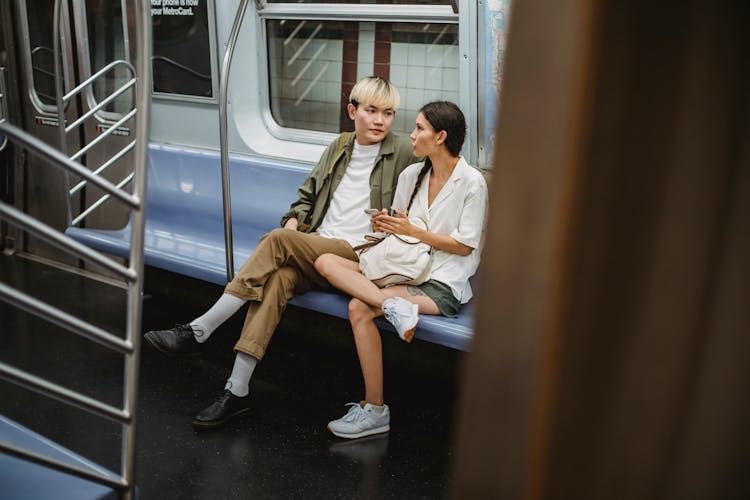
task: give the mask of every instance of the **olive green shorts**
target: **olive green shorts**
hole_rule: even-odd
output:
[[[442,315],[449,317],[457,317],[462,304],[455,298],[449,286],[437,280],[429,280],[417,287],[436,303]]]

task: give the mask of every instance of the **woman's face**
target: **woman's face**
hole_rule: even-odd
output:
[[[428,156],[436,150],[443,142],[440,133],[436,132],[432,126],[427,120],[421,112],[417,115],[414,131],[410,134],[414,155],[419,157]]]

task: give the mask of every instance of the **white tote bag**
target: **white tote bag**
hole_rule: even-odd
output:
[[[362,250],[359,256],[359,265],[361,273],[381,288],[396,285],[419,285],[429,279],[432,254],[432,248],[416,238],[404,235],[389,234],[377,243]],[[425,224],[419,219],[412,219],[411,223],[426,230]]]

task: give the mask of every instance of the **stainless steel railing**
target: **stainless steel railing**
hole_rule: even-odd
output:
[[[220,79],[219,102],[219,121],[221,164],[222,187],[224,218],[224,227],[227,281],[231,281],[234,276],[232,219],[230,174],[229,169],[229,159],[227,123],[228,83],[232,59],[237,40],[247,6],[248,0],[241,0],[235,17],[222,64]]]
[[[107,64],[64,95],[63,78],[55,77],[56,98],[61,151],[67,155],[68,135],[76,131],[88,121],[95,120],[98,114],[119,97],[136,85],[136,70],[130,62],[120,59]],[[102,99],[93,107],[70,124],[66,125],[65,111],[69,103],[119,69],[123,69],[130,76],[127,81]],[[105,127],[97,137],[70,156],[70,160],[78,160],[105,142],[116,133],[119,128],[134,118],[137,112],[136,100],[133,100],[131,109],[121,115],[116,122]],[[70,205],[72,196],[87,185],[88,179],[83,179],[68,191],[68,216],[70,225],[79,225],[89,215],[111,198],[111,193],[104,194],[74,217]],[[53,58],[56,75],[62,75],[61,40],[60,22],[62,17],[60,0],[56,0],[54,12],[53,31]],[[93,170],[96,174],[100,174],[124,158],[136,146],[136,141],[131,141]],[[120,190],[133,181],[134,173],[132,169],[116,186]]]
[[[5,121],[0,121],[0,134],[33,155],[41,156],[51,165],[101,189],[107,197],[119,201],[130,211],[131,229],[130,254],[126,265],[120,264],[72,239],[64,234],[0,200],[0,217],[68,253],[109,270],[125,282],[127,289],[127,309],[124,339],[0,282],[0,299],[124,355],[123,403],[121,407],[113,406],[24,371],[0,361],[0,378],[102,417],[118,422],[122,425],[121,472],[109,474],[68,464],[44,455],[0,441],[0,450],[16,457],[115,488],[120,491],[121,497],[129,500],[134,497],[135,423],[140,345],[146,177],[151,81],[151,24],[149,0],[127,0],[126,5],[133,10],[132,20],[135,24],[136,65],[126,64],[133,76],[123,87],[135,88],[135,107],[125,116],[135,120],[135,140],[125,148],[133,153],[133,171],[126,182],[132,182],[132,192],[123,191],[123,181],[115,185],[98,175],[107,168],[106,163],[93,172],[76,161],[81,155],[70,157]],[[59,101],[58,105],[92,82],[101,73],[124,63],[118,60],[75,88]],[[62,116],[60,122],[62,137],[97,111],[92,111],[89,116],[82,116],[66,127]],[[126,155],[121,151],[108,160],[110,164]],[[61,74],[56,67],[56,80],[61,80]],[[114,94],[125,92],[121,86]],[[61,0],[56,0],[57,11]]]
[[[0,66],[0,123],[6,122],[8,113],[7,108],[7,101],[5,85],[5,68]],[[0,152],[6,147],[8,141],[6,137],[2,137],[0,140]]]

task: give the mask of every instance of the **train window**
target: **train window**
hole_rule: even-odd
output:
[[[209,8],[207,0],[184,0],[180,2],[164,0],[151,0],[151,9],[153,24],[153,90],[157,93],[206,98],[214,98],[214,91],[211,53],[212,49],[209,28]]]
[[[344,109],[350,90],[356,81],[365,76],[375,74],[391,80],[401,93],[401,106],[393,127],[396,132],[411,132],[416,111],[426,102],[437,99],[458,101],[458,46],[457,25],[421,25],[409,23],[392,23],[315,21],[268,21],[268,45],[270,80],[270,100],[273,118],[283,127],[318,130],[337,133],[352,126]]]
[[[128,50],[124,33],[123,15],[121,2],[113,2],[105,0],[88,2],[86,15],[88,32],[89,61],[92,75],[115,60],[128,61]],[[133,75],[123,63],[112,68],[93,81],[92,90],[95,101],[100,102],[104,100],[133,78]],[[105,106],[104,112],[122,114],[127,112],[133,108],[135,96],[134,88],[131,87]]]
[[[36,99],[38,108],[56,106],[56,94],[54,73],[53,44],[53,4],[47,0],[25,1],[26,25],[28,29],[28,40],[30,45],[28,55],[31,60],[30,69],[31,73],[30,78]]]
[[[93,0],[86,4],[85,26],[81,27],[79,15],[83,12],[83,4],[78,4],[79,10],[70,10],[66,2],[61,3],[61,27],[63,39],[61,63],[65,82],[63,88],[67,91],[71,89],[73,56],[64,41],[72,39],[71,29],[74,25],[79,36],[87,39],[88,44],[76,44],[82,51],[78,55],[84,67],[79,69],[86,78],[115,59],[127,60],[127,48],[123,31],[123,16],[120,2],[97,1]],[[24,40],[26,57],[28,57],[28,78],[32,85],[31,100],[40,112],[55,113],[57,97],[53,51],[54,47],[54,3],[47,0],[31,0],[19,3],[19,11],[23,25],[29,31]],[[124,67],[116,67],[92,83],[91,92],[94,100],[102,100],[132,77]],[[115,113],[132,108],[134,93],[130,89],[107,105],[103,112]]]
[[[309,15],[296,3],[273,1],[268,3],[287,4],[284,11],[269,15],[265,22],[267,48],[270,110],[274,120],[280,127],[336,133],[353,128],[344,108],[351,88],[360,77],[377,75],[391,80],[401,93],[401,105],[392,129],[400,133],[411,133],[417,110],[427,102],[438,99],[459,102],[459,24],[450,1],[395,0],[376,4],[412,4],[415,8],[408,10],[394,10],[390,16],[386,5],[379,7],[383,12],[368,19],[360,14],[336,14],[334,5],[326,20],[321,14]],[[428,22],[422,19],[418,7],[441,5],[441,16]],[[361,4],[361,9],[374,2],[340,1],[326,4]],[[355,7],[341,5],[341,13]]]

